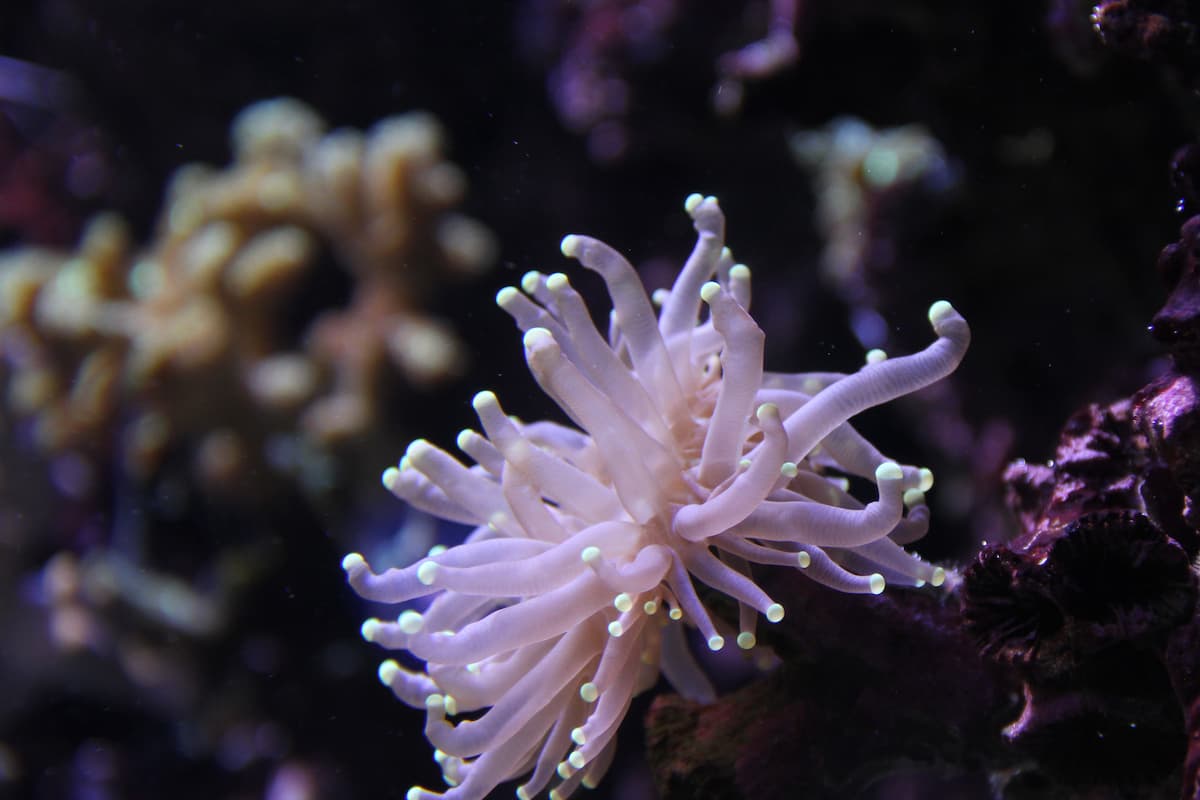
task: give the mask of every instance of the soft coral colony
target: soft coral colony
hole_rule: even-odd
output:
[[[395,604],[433,596],[422,612],[408,607],[393,621],[367,620],[363,637],[426,662],[422,672],[385,660],[379,676],[404,703],[427,710],[425,730],[449,788],[443,794],[414,786],[408,799],[480,799],[501,782],[524,777],[516,796],[529,799],[550,787],[555,800],[599,781],[613,757],[616,730],[634,696],[655,684],[660,671],[681,694],[710,700],[714,691],[689,651],[683,625],[695,627],[714,651],[732,638],[741,649],[754,649],[757,614],[778,623],[785,611],[752,580],[750,563],[787,566],[837,591],[878,594],[887,582],[940,585],[946,573],[902,549],[927,531],[930,471],[890,461],[847,423],[868,408],[922,388],[954,371],[969,344],[969,326],[947,301],[934,302],[928,313],[937,340],[916,354],[895,358],[873,351],[858,372],[783,374],[763,370],[764,334],[749,314],[751,272],[724,247],[724,216],[715,198],[692,195],[685,202],[699,238],[671,289],[648,296],[634,268],[615,250],[589,236],[566,236],[561,251],[601,275],[614,304],[606,341],[564,274],[528,273],[517,288],[504,288],[496,298],[523,331],[526,360],[535,379],[577,427],[545,421],[525,423],[505,414],[493,392],[480,392],[473,401],[484,431],[464,430],[456,443],[475,463],[470,467],[425,440],[416,440],[382,482],[410,505],[442,518],[476,526],[463,544],[432,553],[409,567],[374,574],[359,553],[343,560],[352,586],[366,598]],[[695,579],[737,601],[737,624],[709,613],[696,589]],[[873,481],[879,494],[865,504],[850,494],[848,476]]]

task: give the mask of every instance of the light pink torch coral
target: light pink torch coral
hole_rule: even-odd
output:
[[[692,195],[684,204],[698,231],[698,242],[671,289],[648,297],[634,268],[612,248],[587,236],[567,236],[561,251],[603,277],[614,305],[606,341],[565,275],[530,273],[496,298],[524,332],[525,355],[534,378],[578,427],[510,418],[488,390],[473,399],[484,433],[464,430],[457,446],[476,463],[470,467],[423,439],[413,443],[400,463],[382,476],[385,486],[417,509],[477,527],[463,544],[434,552],[408,567],[374,574],[358,553],[343,560],[351,584],[363,597],[396,604],[432,596],[422,612],[409,607],[393,621],[367,620],[364,638],[426,662],[420,673],[385,660],[379,676],[404,703],[427,709],[426,731],[449,788],[443,793],[413,786],[408,800],[478,800],[502,782],[526,776],[515,794],[525,800],[546,791],[556,800],[599,780],[612,760],[617,729],[633,697],[654,684],[660,671],[686,696],[710,700],[714,692],[688,650],[683,625],[696,627],[710,648],[720,650],[731,636],[742,649],[754,648],[756,615],[778,623],[785,611],[752,580],[750,563],[786,566],[839,592],[880,593],[887,581],[940,585],[946,574],[900,547],[925,533],[930,472],[886,459],[847,423],[857,413],[935,382],[955,369],[969,344],[969,326],[948,302],[938,301],[928,311],[937,340],[917,354],[889,359],[875,351],[855,374],[763,372],[764,334],[749,315],[750,271],[724,247],[724,217],[715,198]],[[695,579],[733,598],[740,609],[736,625],[709,614],[696,591]],[[851,475],[876,483],[878,496],[863,504],[847,491]]]

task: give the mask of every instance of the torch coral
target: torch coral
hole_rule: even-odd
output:
[[[398,466],[383,473],[384,486],[413,506],[443,518],[477,526],[466,542],[377,575],[356,552],[342,562],[352,586],[366,598],[395,604],[434,595],[424,612],[408,607],[395,621],[367,620],[363,637],[427,662],[420,673],[385,660],[379,676],[404,703],[427,709],[426,732],[450,789],[443,794],[414,786],[408,800],[481,798],[500,783],[529,773],[516,796],[532,798],[558,777],[550,798],[567,798],[579,784],[594,785],[612,760],[616,730],[634,696],[655,684],[659,671],[685,696],[710,700],[715,692],[690,654],[680,620],[698,629],[711,650],[720,650],[730,634],[742,649],[754,648],[756,612],[777,623],[785,611],[751,579],[749,563],[789,566],[840,592],[880,593],[887,579],[940,585],[947,575],[900,547],[925,533],[930,472],[889,461],[846,422],[855,414],[936,381],[954,370],[969,344],[969,326],[947,301],[938,301],[928,311],[937,340],[920,353],[890,360],[875,352],[855,374],[763,372],[764,334],[749,315],[750,273],[724,246],[724,217],[716,198],[691,195],[685,203],[699,238],[671,289],[648,297],[633,267],[611,247],[585,236],[566,236],[561,251],[602,276],[614,304],[608,342],[598,333],[580,296],[562,274],[530,273],[496,298],[524,332],[526,361],[541,388],[559,404],[579,430],[549,421],[524,423],[505,414],[492,391],[473,399],[484,433],[463,430],[457,444],[476,464],[469,467],[423,439],[413,443]],[[738,601],[738,627],[709,615],[692,578]],[[879,497],[864,504],[849,494],[847,475],[875,482]]]

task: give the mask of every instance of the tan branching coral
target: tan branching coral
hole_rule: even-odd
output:
[[[283,98],[252,105],[232,124],[233,163],[223,169],[192,165],[178,170],[168,188],[155,240],[138,253],[122,221],[108,214],[92,221],[74,254],[25,249],[0,256],[0,320],[6,417],[28,421],[38,450],[85,466],[116,448],[135,476],[152,474],[168,450],[184,442],[195,450],[197,471],[208,481],[226,485],[261,456],[268,436],[298,429],[315,450],[364,435],[377,416],[380,388],[400,375],[418,387],[460,371],[463,351],[448,327],[418,310],[440,281],[476,274],[490,263],[494,247],[484,226],[454,211],[466,191],[463,173],[443,159],[442,130],[429,114],[412,113],[385,119],[366,132],[345,129],[326,133],[324,121],[300,101]],[[300,337],[285,305],[308,289],[322,254],[329,253],[350,274],[350,302],[302,321]]]

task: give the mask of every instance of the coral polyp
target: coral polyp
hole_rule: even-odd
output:
[[[462,431],[457,445],[474,463],[469,466],[424,439],[412,443],[399,465],[383,473],[384,486],[418,510],[475,527],[464,543],[376,575],[358,553],[343,560],[350,582],[364,598],[397,604],[433,597],[421,610],[408,606],[393,621],[367,620],[363,637],[426,662],[421,672],[385,660],[379,676],[403,702],[427,711],[426,732],[450,788],[442,794],[414,786],[408,800],[483,798],[496,785],[525,775],[517,796],[531,798],[553,784],[552,799],[600,780],[612,759],[617,729],[634,696],[655,684],[660,673],[685,696],[706,701],[716,693],[689,651],[684,627],[696,628],[710,649],[756,647],[758,616],[777,624],[786,611],[753,580],[751,563],[788,567],[837,591],[878,595],[888,582],[941,585],[947,575],[901,547],[925,534],[929,516],[923,494],[933,485],[931,472],[886,458],[848,423],[859,412],[922,388],[954,371],[969,346],[969,327],[948,301],[936,301],[928,311],[936,340],[919,353],[891,359],[877,352],[854,374],[764,372],[764,335],[749,313],[751,272],[725,248],[725,220],[716,198],[691,195],[685,203],[699,237],[671,289],[648,295],[631,263],[609,246],[588,236],[566,236],[561,251],[601,276],[614,303],[607,338],[602,336],[566,275],[531,273],[496,297],[524,333],[525,358],[536,381],[574,423],[524,422],[505,413],[493,392],[480,392],[473,401],[483,431]],[[714,615],[701,599],[696,580],[737,601],[735,621]],[[864,502],[850,493],[851,478],[871,482],[878,493]]]

